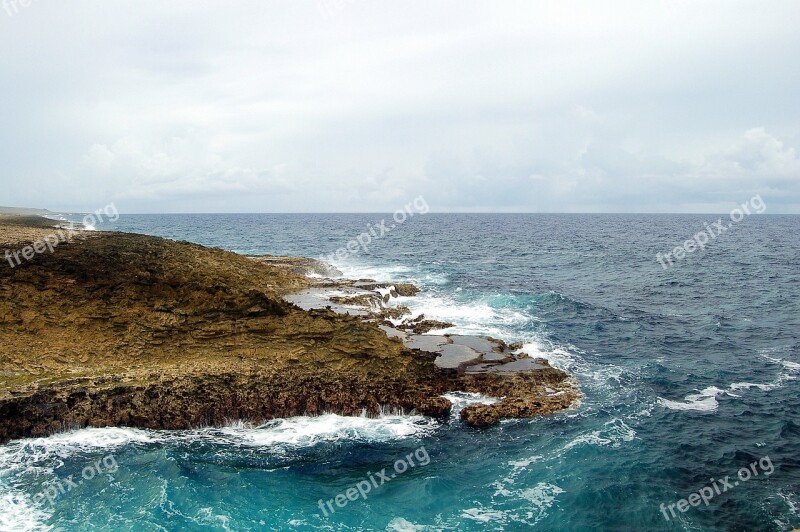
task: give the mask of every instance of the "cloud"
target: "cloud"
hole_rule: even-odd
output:
[[[39,2],[9,18],[0,17],[0,68],[1,157],[4,162],[1,203],[87,210],[114,200],[123,211],[390,211],[420,194],[438,211],[689,211],[719,209],[760,192],[785,211],[800,212],[798,157],[800,110],[795,104],[800,82],[792,63],[800,50],[796,26],[800,5],[790,0],[778,0],[767,9],[744,1],[589,2],[467,1],[380,3],[345,0],[337,3],[245,1],[223,7],[206,1],[125,0],[115,5],[76,0],[68,5]]]
[[[724,166],[724,171],[736,172],[740,174],[752,174],[771,179],[784,179],[797,180],[800,176],[800,160],[795,149],[787,146],[779,139],[767,133],[763,127],[758,127],[746,131],[742,139],[727,150],[721,158]]]

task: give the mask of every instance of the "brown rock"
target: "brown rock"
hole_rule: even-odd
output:
[[[463,416],[481,425],[508,415],[533,415],[553,410],[558,402],[543,397],[542,382],[565,384],[567,375],[551,368],[537,376],[455,375],[435,368],[435,355],[410,351],[373,324],[325,309],[305,311],[284,301],[281,296],[310,287],[315,282],[297,272],[304,262],[296,261],[296,268],[282,266],[279,260],[255,259],[198,245],[133,234],[94,232],[77,237],[12,269],[5,260],[0,267],[0,440],[45,435],[69,427],[120,425],[172,429],[221,424],[236,418],[258,422],[278,417],[335,412],[342,414],[378,413],[385,407],[436,415],[448,413],[451,404],[440,395],[453,390],[473,391],[506,398],[509,406]],[[15,251],[54,231],[47,225],[5,224],[0,220],[0,245]],[[415,324],[423,328],[448,325],[419,319]]]

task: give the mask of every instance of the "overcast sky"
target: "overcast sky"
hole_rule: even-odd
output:
[[[760,193],[772,213],[800,211],[800,1],[676,0],[625,1],[303,0],[269,1],[33,0],[28,7],[6,0],[0,10],[0,205],[88,211],[113,203],[123,212],[390,212],[422,194],[434,212],[724,212]]]

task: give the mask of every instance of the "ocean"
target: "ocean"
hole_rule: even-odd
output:
[[[580,405],[557,415],[510,421],[483,430],[464,426],[456,412],[465,405],[488,398],[455,393],[456,413],[448,421],[390,412],[378,419],[331,416],[277,420],[260,427],[233,421],[229,426],[172,432],[121,428],[87,429],[0,445],[0,530],[527,530],[560,531],[717,530],[784,531],[800,527],[800,216],[750,215],[666,268],[657,260],[719,219],[721,215],[418,214],[400,222],[381,214],[126,215],[96,228],[152,234],[250,254],[330,256],[347,277],[414,282],[425,290],[417,297],[400,299],[414,311],[457,325],[446,332],[484,335],[524,344],[527,353],[545,358],[578,378],[584,397]],[[334,253],[385,218],[390,229],[353,253]],[[368,493],[326,512],[320,502],[332,500],[363,482],[373,485]],[[401,473],[394,466],[411,455],[416,463]],[[372,482],[383,469],[397,474],[386,482]]]

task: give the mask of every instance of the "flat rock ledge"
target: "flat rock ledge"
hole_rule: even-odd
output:
[[[412,316],[410,309],[401,303],[393,306],[386,305],[395,298],[416,296],[421,290],[412,284],[387,282],[379,283],[369,279],[355,280],[324,278],[315,280],[313,285],[299,292],[286,296],[287,300],[307,310],[326,309],[342,314],[356,316],[366,323],[375,323],[389,338],[401,343],[419,356],[434,356],[434,366],[459,380],[464,391],[475,391],[501,400],[495,403],[470,405],[461,411],[461,417],[468,425],[479,426],[492,425],[505,418],[523,418],[552,413],[568,408],[578,402],[581,396],[577,382],[562,371],[551,367],[547,359],[530,357],[521,351],[521,343],[508,345],[504,341],[489,337],[447,334],[446,330],[455,326],[450,323],[427,319],[424,315]],[[315,273],[326,270],[327,266],[314,265],[307,271]],[[442,334],[425,334],[434,330]]]
[[[0,261],[0,440],[46,436],[62,430],[86,427],[126,426],[156,429],[187,429],[203,426],[219,426],[239,419],[257,423],[276,418],[327,413],[376,416],[386,410],[445,417],[453,405],[441,395],[454,391],[475,392],[502,399],[493,405],[471,405],[460,412],[466,423],[483,427],[509,417],[526,417],[564,410],[580,398],[578,388],[565,372],[514,354],[514,348],[495,341],[442,334],[437,339],[413,331],[424,320],[408,321],[403,315],[391,322],[385,301],[416,294],[416,287],[405,285],[388,286],[366,280],[320,279],[335,272],[309,258],[251,258],[215,248],[135,234],[92,232],[71,240],[14,267]],[[18,250],[54,232],[51,220],[0,216],[0,252]],[[321,308],[305,308],[292,294],[339,287],[342,303],[329,302]],[[347,298],[351,289],[372,295],[356,309]]]

